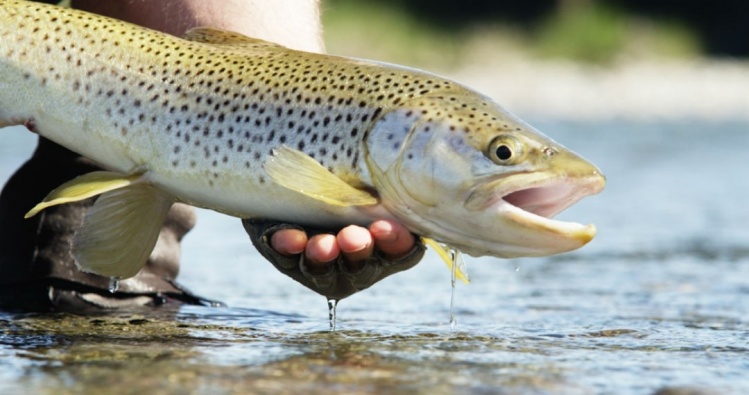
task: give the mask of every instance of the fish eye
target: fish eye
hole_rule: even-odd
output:
[[[500,135],[495,138],[489,146],[487,156],[496,163],[502,165],[510,165],[515,164],[522,153],[522,148],[518,139],[510,135]]]
[[[512,157],[513,153],[511,148],[506,145],[502,144],[502,145],[497,146],[495,151],[497,158],[504,161],[508,160]]]

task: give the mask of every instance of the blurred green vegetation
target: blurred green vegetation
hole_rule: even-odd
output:
[[[415,17],[398,6],[370,1],[327,1],[323,2],[323,22],[326,45],[330,53],[370,58],[385,61],[422,65],[437,61],[448,66],[457,61],[460,51],[458,47],[462,34],[439,27],[422,18]]]
[[[534,32],[534,40],[532,44],[538,53],[545,56],[567,58],[575,60],[598,63],[605,63],[613,61],[620,57],[669,58],[697,57],[702,51],[699,38],[683,24],[675,21],[662,20],[635,16],[613,6],[599,3],[591,3],[586,6],[576,6],[571,9],[564,9],[543,19]]]
[[[625,59],[689,58],[705,54],[701,36],[682,19],[666,14],[644,14],[628,10],[613,1],[581,0],[554,0],[527,2],[438,1],[428,2],[424,0],[323,0],[323,11],[326,42],[330,53],[363,57],[440,69],[449,68],[476,61],[477,57],[514,58],[558,58],[606,65]]]

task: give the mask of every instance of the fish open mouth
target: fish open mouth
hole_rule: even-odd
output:
[[[552,177],[529,174],[516,174],[502,179],[489,182],[475,189],[466,201],[466,207],[473,210],[490,209],[495,209],[502,215],[517,223],[528,227],[539,228],[554,233],[566,235],[573,238],[590,240],[595,234],[595,226],[551,219],[556,215],[573,205],[584,197],[598,193],[604,188],[605,178],[598,171],[586,177],[566,177],[562,176]]]
[[[584,188],[580,188],[576,183],[557,181],[545,186],[531,187],[511,192],[501,197],[502,200],[524,211],[546,218],[552,218],[589,194]]]

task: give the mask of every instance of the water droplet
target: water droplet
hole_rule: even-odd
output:
[[[515,272],[519,272],[520,271],[520,267],[518,266],[515,267]]]
[[[339,300],[332,299],[328,299],[329,319],[330,327],[330,331],[335,333],[336,329],[336,312],[338,301]]]
[[[108,289],[110,293],[116,293],[119,287],[120,278],[118,277],[111,277],[110,280]]]
[[[464,260],[462,253],[458,250],[454,250],[453,259],[453,264],[457,266],[458,274],[462,273],[462,274],[466,281],[470,281],[467,269],[467,265]]]
[[[455,301],[456,287],[457,277],[458,261],[462,261],[461,252],[455,249],[450,249],[450,255],[453,263],[451,267],[451,288],[450,311],[450,324],[451,330],[455,330],[457,326],[457,320],[455,314]]]

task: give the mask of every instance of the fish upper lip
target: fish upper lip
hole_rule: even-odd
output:
[[[472,190],[464,205],[470,210],[481,210],[494,207],[500,212],[504,212],[515,221],[540,227],[560,233],[594,232],[592,225],[583,225],[578,223],[554,220],[552,218],[585,197],[599,193],[605,185],[605,178],[601,172],[596,170],[587,176],[549,175],[530,173],[525,172],[508,175],[482,183]]]

